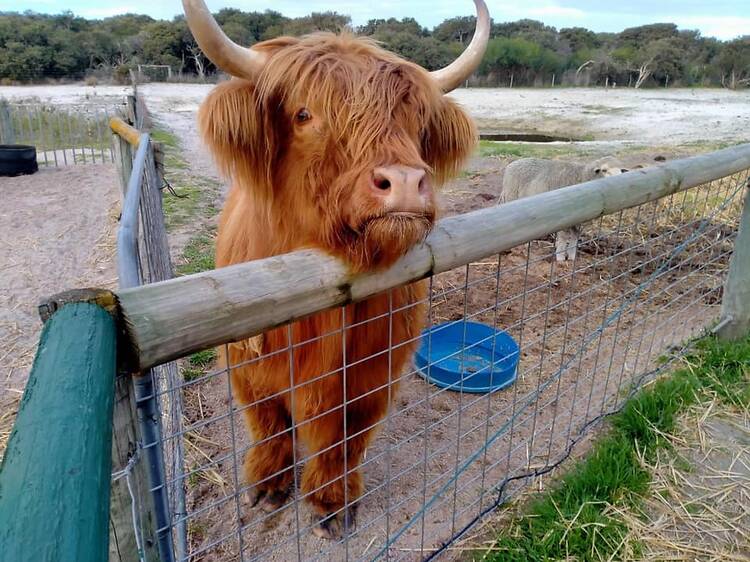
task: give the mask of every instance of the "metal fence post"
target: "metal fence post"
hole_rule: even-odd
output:
[[[732,340],[738,340],[747,336],[750,332],[750,181],[748,181],[744,201],[744,206],[740,221],[739,231],[735,242],[722,300],[722,324],[717,333],[721,339]]]

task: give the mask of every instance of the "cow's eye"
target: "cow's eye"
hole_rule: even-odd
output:
[[[310,113],[306,108],[302,108],[296,113],[295,118],[295,122],[299,124],[304,123],[308,121],[313,117]]]

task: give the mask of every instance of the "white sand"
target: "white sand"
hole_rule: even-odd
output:
[[[725,142],[750,141],[750,90],[734,91],[715,89],[657,89],[637,90],[624,88],[608,89],[480,89],[457,89],[451,95],[469,110],[483,128],[505,131],[529,132],[533,131],[604,141],[627,141],[654,146],[668,146],[697,142]],[[160,117],[169,116],[169,124],[182,139],[190,139],[195,128],[194,111],[214,85],[154,83],[140,86],[151,110]],[[33,98],[54,103],[98,103],[118,101],[130,90],[125,86],[101,86],[65,85],[48,86],[0,87],[0,97],[15,99]]]

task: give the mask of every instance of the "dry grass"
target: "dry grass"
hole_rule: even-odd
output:
[[[750,561],[750,413],[748,409],[729,407],[714,399],[710,403],[695,406],[679,420],[674,435],[668,436],[672,449],[661,449],[652,463],[641,456],[641,461],[652,477],[652,492],[638,509],[616,509],[617,514],[625,521],[633,538],[638,540],[643,550],[638,560],[683,561]]]
[[[2,412],[0,412],[0,462],[2,459],[10,436],[20,400],[20,395],[10,399],[8,404],[3,407]]]

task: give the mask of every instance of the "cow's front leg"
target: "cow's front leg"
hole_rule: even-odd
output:
[[[244,466],[244,475],[246,483],[253,486],[251,494],[251,506],[258,506],[264,511],[269,513],[281,508],[289,497],[292,480],[293,446],[291,420],[282,399],[278,397],[259,401],[245,409],[245,417],[253,442],[245,455]]]
[[[347,438],[344,444],[343,406],[331,404],[327,414],[299,423],[297,430],[310,453],[302,475],[301,487],[305,498],[312,504],[317,519],[312,532],[317,536],[328,539],[340,538],[345,532],[353,530],[356,524],[357,501],[363,492],[363,480],[359,467],[379,421],[383,418],[387,408],[388,393],[385,389],[361,398],[352,400],[346,405]]]

